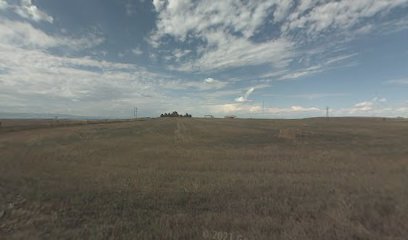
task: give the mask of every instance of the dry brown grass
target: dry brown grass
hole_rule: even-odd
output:
[[[145,121],[18,130],[0,132],[0,239],[262,239],[406,239],[408,229],[408,122],[374,119],[346,119],[320,119],[297,120],[159,119]]]

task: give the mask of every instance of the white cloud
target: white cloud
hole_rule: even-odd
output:
[[[247,113],[260,114],[262,113],[267,114],[287,114],[289,115],[303,113],[317,113],[323,111],[316,107],[293,106],[285,108],[273,107],[269,107],[263,108],[259,105],[254,105],[235,103],[227,103],[229,104],[224,104],[211,106],[211,110],[216,113],[220,114],[249,114]]]
[[[5,20],[0,19],[0,42],[7,44],[11,44],[26,48],[45,48],[54,47],[58,44],[58,40],[50,36],[42,31],[35,28],[29,23],[20,22]]]
[[[48,112],[50,108],[55,112],[85,115],[108,115],[112,113],[120,114],[134,104],[141,103],[148,108],[154,104],[151,100],[171,102],[161,92],[162,81],[166,80],[166,76],[155,74],[135,65],[96,60],[90,57],[71,57],[54,55],[48,49],[56,47],[61,48],[68,47],[73,49],[87,46],[93,39],[80,39],[49,35],[25,22],[20,22],[4,20],[0,20],[0,80],[0,102],[10,101],[10,105],[1,104],[0,111],[35,112]]]
[[[183,71],[204,71],[224,69],[250,65],[269,64],[278,67],[286,66],[291,55],[292,42],[284,38],[271,39],[262,43],[255,43],[249,38],[253,37],[272,11],[273,7],[277,5],[276,1],[235,1],[231,0],[207,2],[197,2],[190,0],[177,1],[171,0],[167,1],[154,1],[153,3],[158,14],[157,29],[151,37],[152,45],[157,47],[161,44],[160,39],[166,36],[171,36],[180,41],[185,42],[192,38],[203,41],[203,45],[196,47],[199,58],[193,59],[188,59],[186,63],[180,65],[176,68]],[[240,37],[232,33],[234,32],[241,33]],[[276,15],[283,15],[284,9],[282,9],[282,13]]]
[[[279,22],[283,20],[288,16],[290,8],[294,5],[294,2],[289,0],[285,0],[283,1],[278,2],[280,3],[276,3],[276,8],[273,14],[274,20],[275,22]]]
[[[357,114],[362,113],[373,112],[371,113],[379,112],[379,110],[384,108],[384,106],[383,104],[387,102],[387,99],[383,97],[375,97],[370,100],[357,103],[351,108],[349,109],[343,109],[343,112],[347,112],[351,114]]]
[[[380,117],[396,117],[400,116],[404,117],[408,117],[408,107],[407,103],[395,103],[391,105],[387,104],[388,100],[382,97],[376,97],[371,100],[360,102],[351,107],[345,108],[336,109],[332,109],[331,112],[333,116],[357,116]]]
[[[234,31],[243,33],[246,38],[252,36],[267,16],[275,2],[270,0],[266,1],[250,1],[246,2],[230,0],[207,2],[197,2],[190,0],[155,0],[153,3],[157,12],[159,13],[158,30],[155,34],[159,38],[167,34],[174,36],[183,41],[190,32],[205,37],[205,32],[212,28],[217,28],[223,30],[227,28],[233,28]]]
[[[143,51],[139,48],[134,48],[136,49],[132,49],[132,53],[137,56],[139,56],[143,54]]]
[[[176,68],[176,64],[180,64],[179,63],[184,61],[188,61],[189,59],[188,57],[191,52],[192,54],[192,50],[188,49],[175,49],[172,51],[164,51],[165,53],[169,53],[169,55],[162,56],[168,63],[169,64],[168,67],[170,70],[182,70],[178,65]],[[191,63],[187,63],[185,68],[191,70]]]
[[[349,94],[343,93],[309,93],[305,94],[296,94],[292,95],[274,94],[265,94],[262,96],[266,97],[270,96],[274,97],[289,98],[295,98],[311,100],[319,99],[323,98],[340,97],[346,96]]]
[[[9,7],[7,1],[3,0],[0,0],[0,10],[3,10],[8,8]]]
[[[293,53],[292,50],[292,43],[285,39],[272,40],[268,42],[257,44],[252,43],[245,39],[239,38],[221,33],[207,33],[208,41],[212,46],[211,50],[204,52],[200,58],[184,64],[179,67],[180,70],[189,71],[193,70],[206,71],[226,69],[230,68],[266,64],[271,64],[275,69],[286,67],[289,63]]]
[[[169,79],[165,81],[162,81],[160,85],[164,88],[176,90],[186,90],[193,89],[201,91],[214,90],[218,90],[223,88],[227,86],[228,84],[227,82],[223,81],[216,80],[212,78],[208,78],[202,81],[193,81],[173,80]]]
[[[205,88],[216,89],[221,89],[227,86],[228,84],[227,82],[223,81],[216,80],[212,78],[208,78],[204,80],[206,86],[208,86]]]
[[[24,18],[30,19],[37,22],[44,21],[51,23],[53,23],[54,18],[50,16],[46,13],[42,11],[36,6],[33,4],[31,0],[21,0],[21,4],[20,5],[15,7],[15,12],[19,15]]]
[[[165,0],[153,0],[153,4],[156,10],[159,11],[162,9],[166,2]]]
[[[368,111],[373,110],[374,103],[369,101],[363,101],[365,102],[361,102],[354,105],[354,107],[353,111]]]
[[[250,95],[254,92],[255,88],[251,87],[253,88],[248,89],[243,96],[241,96],[235,99],[236,102],[240,102],[241,103],[251,101],[248,99]]]
[[[217,114],[233,114],[241,116],[264,116],[287,117],[324,116],[325,110],[318,107],[311,106],[309,107],[299,105],[295,105],[288,107],[263,107],[259,104],[246,102],[248,103],[236,103],[216,104],[209,107],[211,111]],[[387,99],[383,97],[376,97],[369,100],[357,103],[350,108],[330,109],[331,116],[371,116],[386,117],[407,116],[408,112],[407,111],[408,107],[407,103],[400,105],[395,105],[392,107],[386,105]]]
[[[206,83],[210,84],[215,82],[216,81],[212,78],[208,78],[204,80]]]
[[[95,35],[90,35],[86,37],[80,38],[69,37],[63,36],[52,36],[46,33],[39,29],[35,28],[30,24],[25,22],[22,22],[6,20],[0,18],[0,43],[8,45],[12,45],[27,49],[46,49],[58,47],[67,47],[73,50],[79,50],[93,47],[102,43],[104,39]]]
[[[302,69],[297,70],[284,75],[279,78],[279,80],[295,79],[309,75],[321,72],[324,70],[322,65],[317,65],[313,66]]]
[[[401,85],[408,85],[408,78],[402,78],[400,79],[390,80],[385,82],[386,84]]]
[[[387,100],[385,97],[374,97],[372,100],[372,102],[384,103],[388,101]]]
[[[234,104],[229,104],[215,105],[210,107],[211,111],[217,113],[227,114],[236,113],[249,113],[260,112],[261,110],[262,109],[258,106],[248,105],[236,104],[232,103]]]
[[[325,63],[325,65],[329,65],[345,61],[345,60],[349,60],[349,59],[354,57],[358,55],[358,53],[353,53],[351,54],[339,55],[328,59]]]
[[[295,112],[311,112],[322,111],[318,108],[314,107],[308,107],[296,106],[292,106],[286,111]]]
[[[378,0],[374,1],[370,0],[361,0],[357,1],[353,0],[329,1],[317,1],[304,1],[305,3],[300,5],[289,17],[289,21],[284,24],[282,28],[284,32],[300,29],[305,29],[309,35],[316,35],[331,28],[334,29],[350,29],[360,23],[364,19],[370,18],[380,13],[385,13],[396,7],[406,7],[408,4],[408,0]]]
[[[159,47],[168,43],[168,36],[190,48],[173,52],[173,56],[164,56],[171,63],[169,69],[190,72],[215,72],[233,68],[264,65],[269,66],[273,72],[286,72],[279,79],[293,79],[339,67],[338,63],[344,62],[358,55],[336,53],[332,48],[352,39],[358,35],[366,34],[376,29],[373,24],[369,22],[375,16],[382,16],[388,14],[391,10],[408,6],[408,0],[363,0],[359,1],[349,0],[330,1],[324,0],[280,1],[272,0],[237,1],[231,0],[207,2],[188,0],[154,0],[153,4],[157,13],[157,28],[152,34],[150,39],[152,46]],[[314,42],[319,36],[319,41],[324,41],[320,37],[326,30],[330,33],[324,42],[318,46],[322,51],[335,53],[331,58],[329,54],[308,53],[300,49],[309,47],[306,43]],[[300,59],[311,57],[317,58],[313,64],[302,63],[295,68],[292,63]],[[263,28],[266,23],[270,29],[276,29],[273,35],[263,34]],[[190,50],[195,53],[191,54],[185,50]],[[253,41],[260,36],[261,40]]]
[[[352,53],[354,54],[341,54],[336,56],[328,57],[327,56],[325,60],[318,64],[303,68],[298,69],[284,74],[279,77],[279,80],[295,79],[318,73],[320,73],[329,70],[333,68],[338,68],[342,66],[348,66],[348,65],[344,63],[351,63],[350,59],[358,55],[357,53]],[[355,65],[351,65],[349,66],[353,66]]]

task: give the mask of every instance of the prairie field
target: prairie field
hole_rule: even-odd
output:
[[[368,118],[345,118],[290,120],[282,120],[167,118],[92,124],[82,122],[61,125],[11,122],[0,127],[0,239],[214,239],[218,240],[323,239],[405,239],[408,235],[408,121],[392,119]]]

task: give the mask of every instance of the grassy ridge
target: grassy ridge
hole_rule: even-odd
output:
[[[383,121],[379,119],[343,119],[273,120],[159,119],[147,121],[74,126],[0,133],[0,236],[12,239],[106,239],[271,239],[404,239],[408,234],[408,123],[403,121]]]

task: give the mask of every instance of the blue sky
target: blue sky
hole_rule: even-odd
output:
[[[233,114],[242,117],[291,118],[318,116],[324,116],[326,106],[330,106],[332,116],[408,116],[408,0],[280,0],[247,1],[233,0],[218,1],[170,0],[0,0],[0,112],[51,113],[111,117],[130,117],[133,113],[133,107],[137,106],[142,116],[156,116],[163,112],[175,111],[192,113],[195,117],[209,114],[220,116]]]

